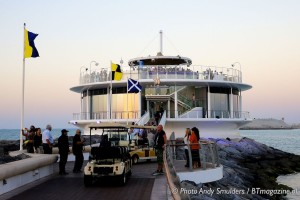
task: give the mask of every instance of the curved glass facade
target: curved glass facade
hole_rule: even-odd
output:
[[[111,118],[116,119],[136,118],[138,113],[140,104],[139,99],[139,94],[131,93],[127,94],[126,87],[120,88],[113,88],[112,93],[112,97],[110,101],[110,96],[107,92],[107,88],[92,90],[88,91],[88,96],[87,92],[83,92],[82,112],[86,113],[90,113],[90,119],[105,119],[109,118],[110,112],[110,107],[111,105],[112,114]],[[89,98],[89,102],[87,102],[88,100]]]
[[[175,117],[175,112],[181,114],[186,112],[195,107],[201,108],[203,113],[200,117],[217,118],[223,118],[240,117],[241,113],[240,108],[239,89],[232,89],[232,105],[231,102],[231,88],[211,87],[209,95],[210,99],[209,106],[208,105],[208,91],[207,87],[195,88],[193,87],[179,88],[180,92],[177,93],[178,104],[177,111],[174,102],[176,97],[171,94],[164,94],[166,95],[170,95],[170,99],[161,100],[162,95],[158,95],[156,101],[151,94],[152,99],[146,101],[145,94],[146,87],[142,94],[136,93],[127,93],[127,87],[120,87],[118,88],[113,88],[112,92],[112,96],[110,99],[109,90],[106,88],[91,90],[83,92],[82,111],[86,119],[138,119],[144,114],[143,110],[146,110],[150,111],[150,116],[153,116],[154,112],[158,110],[161,106],[163,110],[168,110],[169,112],[168,117],[172,118]],[[192,100],[192,95],[195,94],[195,101]],[[154,103],[156,107],[150,106]],[[147,105],[151,107],[147,109]]]

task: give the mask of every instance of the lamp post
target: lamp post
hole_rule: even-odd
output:
[[[90,76],[91,74],[91,67],[92,63],[95,63],[95,66],[98,66],[99,64],[99,63],[95,61],[91,61],[90,64]]]
[[[87,73],[88,68],[87,68],[83,66],[80,68],[80,83],[82,83],[82,69],[84,68]]]
[[[234,68],[237,63],[239,66],[239,70],[240,68],[239,73],[239,79],[241,83],[242,81],[242,77],[241,64],[238,62],[236,62],[232,64],[232,68],[233,66]]]
[[[89,69],[84,66],[83,65],[80,69],[80,76],[82,72],[83,67],[85,70],[86,71]]]

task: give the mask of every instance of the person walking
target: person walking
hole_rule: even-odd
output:
[[[167,139],[166,138],[166,134],[163,129],[163,127],[161,124],[157,126],[157,130],[154,141],[155,143],[156,153],[157,157],[157,161],[158,165],[157,166],[157,170],[151,175],[157,175],[164,174],[163,171],[163,152],[166,146]]]
[[[65,171],[65,166],[67,162],[69,150],[69,143],[67,134],[69,131],[65,129],[62,129],[61,131],[61,135],[58,139],[58,146],[60,158],[59,165],[59,175],[65,175],[69,174]]]
[[[83,141],[81,139],[81,133],[80,129],[77,129],[76,132],[75,137],[74,135],[72,149],[73,153],[75,156],[75,161],[73,171],[73,173],[80,173],[83,163]]]
[[[44,154],[52,154],[52,151],[54,140],[51,133],[52,129],[52,127],[49,123],[46,127],[46,129],[42,134],[42,138]]]

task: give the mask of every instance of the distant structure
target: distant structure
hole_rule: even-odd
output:
[[[259,129],[291,129],[294,127],[284,122],[284,118],[281,119],[281,120],[270,118],[267,119],[255,119],[250,123],[240,128],[242,130],[252,130]]]

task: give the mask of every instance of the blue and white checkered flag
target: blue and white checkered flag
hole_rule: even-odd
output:
[[[129,77],[127,87],[128,93],[136,93],[141,92],[142,88],[142,87],[139,83],[139,82],[134,80],[130,78]]]

